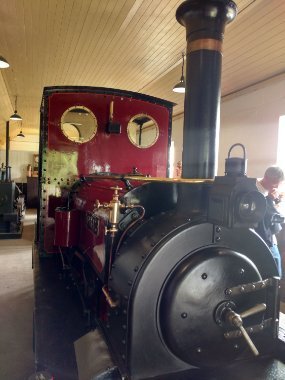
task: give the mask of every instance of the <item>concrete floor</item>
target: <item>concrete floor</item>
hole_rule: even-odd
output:
[[[33,333],[34,286],[33,281],[32,258],[32,245],[34,237],[34,224],[36,215],[35,211],[27,211],[24,222],[23,234],[21,239],[5,240],[0,240],[0,380],[27,380],[34,372]]]

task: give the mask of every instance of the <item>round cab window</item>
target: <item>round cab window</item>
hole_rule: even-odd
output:
[[[61,118],[61,129],[64,135],[71,141],[78,143],[84,143],[89,141],[95,136],[97,129],[97,120],[94,114],[87,108],[83,106],[75,106],[71,107],[64,112]]]
[[[144,114],[135,115],[129,122],[127,129],[129,139],[130,139],[131,143],[140,148],[147,148],[152,146],[157,141],[159,134],[159,130],[158,126],[156,122],[153,118],[148,115]]]

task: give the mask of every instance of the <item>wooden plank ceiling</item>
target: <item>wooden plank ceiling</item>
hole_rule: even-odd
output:
[[[23,118],[22,126],[28,142],[30,135],[31,145],[27,144],[24,149],[37,150],[35,139],[39,130],[39,111],[43,87],[59,85],[82,85],[110,87],[136,91],[167,99],[176,103],[174,114],[183,112],[184,95],[172,93],[172,87],[181,77],[181,54],[185,49],[185,30],[175,19],[176,9],[183,0],[2,0],[0,4],[0,54],[10,62],[10,68],[0,70],[0,145],[3,141],[5,122],[13,112],[16,95],[18,112]],[[235,21],[228,26],[225,34],[222,85],[222,95],[224,96],[271,77],[285,72],[285,0],[236,0],[240,12]],[[19,125],[11,121],[11,139],[19,132]]]

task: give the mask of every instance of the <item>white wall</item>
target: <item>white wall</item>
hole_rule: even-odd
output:
[[[176,166],[177,162],[181,160],[182,160],[182,156],[183,138],[183,127],[184,115],[180,115],[178,116],[173,118],[172,125],[172,141],[174,141],[174,166]]]
[[[239,142],[245,145],[247,151],[248,163],[248,168],[247,172],[248,176],[257,177],[262,177],[266,168],[270,165],[276,164],[277,156],[279,117],[285,113],[285,76],[273,80],[262,83],[247,90],[223,100],[221,108],[221,126],[219,156],[219,174],[224,174],[224,160],[227,156],[228,149],[233,144]],[[233,151],[234,156],[240,156],[239,148]]]
[[[33,166],[33,154],[35,153],[29,152],[11,150],[9,153],[9,166],[11,166],[12,167],[11,172],[11,179],[15,181],[16,182],[27,182],[27,165],[30,164]],[[3,161],[5,167],[6,161],[6,154],[5,150],[0,150],[0,165]]]
[[[245,145],[247,153],[248,163],[248,168],[247,172],[248,176],[257,177],[261,177],[268,166],[276,163],[277,155],[278,129],[280,116],[285,114],[285,76],[279,76],[279,77],[259,84],[240,92],[222,99],[221,108],[220,140],[219,147],[218,175],[224,175],[224,164],[227,157],[229,148],[236,143],[241,143]],[[182,158],[183,134],[183,115],[174,119],[172,127],[172,139],[175,145],[175,162]],[[232,152],[231,156],[242,157],[242,150],[237,147]]]

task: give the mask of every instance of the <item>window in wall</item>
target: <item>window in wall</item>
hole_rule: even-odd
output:
[[[277,152],[277,165],[284,169],[285,169],[285,115],[281,115],[279,119],[278,141]]]

